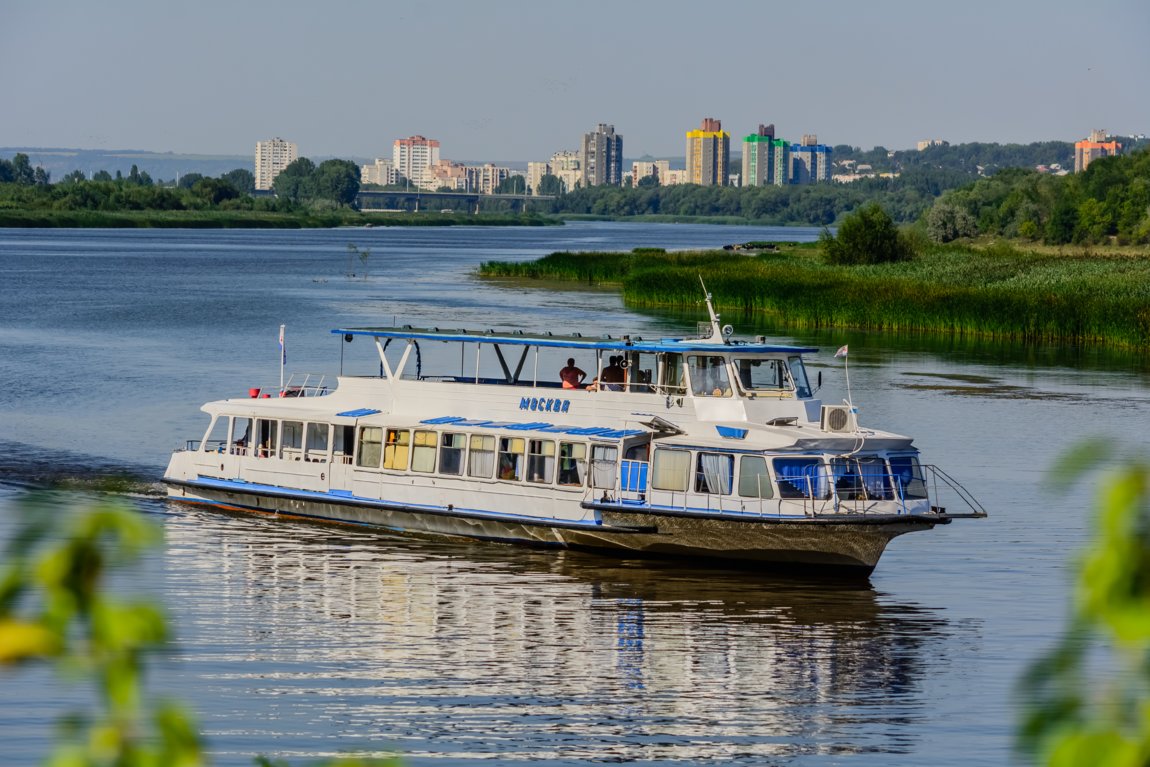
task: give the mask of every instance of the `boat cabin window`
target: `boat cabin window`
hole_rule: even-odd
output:
[[[525,439],[518,437],[499,437],[499,446],[498,478],[504,480],[519,480],[523,478],[525,444]]]
[[[548,440],[529,440],[527,458],[527,481],[532,482],[550,484],[554,478],[555,464],[555,442]]]
[[[231,440],[230,453],[237,455],[249,455],[249,450],[251,446],[251,434],[252,420],[246,417],[236,417],[232,419]]]
[[[727,397],[732,394],[725,358],[720,356],[689,355],[688,360],[688,366],[690,370],[692,393],[696,396],[704,396]]]
[[[611,445],[592,445],[591,473],[592,477],[592,487],[610,489],[614,489],[618,458],[618,447]]]
[[[470,440],[470,445],[468,457],[468,475],[474,477],[490,478],[493,473],[495,462],[495,437],[484,435],[471,435]]]
[[[447,475],[461,475],[463,471],[463,458],[466,442],[466,435],[458,433],[443,433],[441,439],[439,458],[439,473]]]
[[[763,456],[751,455],[740,456],[738,494],[743,497],[760,498],[773,498],[772,482],[767,470],[766,460]]]
[[[794,385],[797,397],[802,398],[810,398],[812,394],[808,379],[806,374],[804,365],[800,356],[795,355],[788,358],[789,368],[789,372]]]
[[[691,456],[689,451],[659,448],[655,450],[652,465],[652,487],[659,490],[682,491],[687,490]]]
[[[587,458],[587,445],[580,443],[559,442],[559,465],[558,484],[566,486],[583,486],[586,472]]]
[[[230,423],[230,418],[226,416],[218,416],[212,421],[201,445],[201,450],[205,452],[224,452],[228,443],[228,439]]]
[[[281,449],[280,457],[286,460],[300,460],[302,456],[304,425],[301,421],[282,421]]]
[[[780,497],[789,499],[808,498],[824,499],[829,497],[829,485],[822,461],[816,457],[788,457],[773,459],[773,467],[779,485]]]
[[[387,436],[383,454],[383,468],[386,469],[402,471],[407,469],[410,449],[410,431],[405,429],[387,429]]]
[[[836,493],[844,500],[866,499],[873,500],[888,500],[892,498],[891,484],[885,461],[876,456],[860,458],[836,458],[831,461]]]
[[[262,458],[275,456],[277,452],[277,444],[279,421],[268,419],[256,419],[255,424],[256,428],[255,430],[258,448],[257,455]]]
[[[436,432],[428,430],[415,430],[413,437],[411,471],[429,473],[435,471],[436,441]]]
[[[312,462],[326,462],[328,451],[329,437],[331,428],[329,424],[323,423],[308,423],[306,427],[305,460]]]
[[[355,427],[352,425],[340,425],[335,427],[334,457],[334,461],[343,464],[351,464],[355,445]]]
[[[657,356],[652,353],[630,352],[625,355],[626,373],[626,391],[649,393],[654,390],[655,376],[657,372]]]
[[[769,393],[778,393],[791,390],[786,373],[786,366],[783,360],[770,358],[738,358],[735,363],[740,385],[744,392]]]
[[[928,497],[927,488],[923,471],[916,457],[912,456],[891,456],[890,460],[891,472],[900,498],[911,499],[924,499]]]
[[[685,393],[686,389],[682,355],[677,353],[665,353],[661,355],[662,361],[660,385],[662,393],[673,395]]]
[[[382,451],[382,428],[374,426],[365,426],[360,428],[358,449],[356,457],[356,465],[360,467],[379,469]]]
[[[694,488],[695,492],[726,495],[731,493],[734,469],[734,459],[732,454],[725,454],[700,452],[697,457]]]

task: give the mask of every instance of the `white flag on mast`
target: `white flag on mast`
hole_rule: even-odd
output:
[[[848,345],[844,345],[838,349],[834,356],[835,358],[842,357],[846,357],[848,354]]]

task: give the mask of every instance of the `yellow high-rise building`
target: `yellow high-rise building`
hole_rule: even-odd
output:
[[[726,185],[729,173],[730,134],[722,130],[720,120],[712,118],[704,118],[699,129],[686,132],[686,155],[687,183],[703,185]]]

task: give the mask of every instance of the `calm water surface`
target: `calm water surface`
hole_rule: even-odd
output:
[[[278,326],[288,324],[288,370],[336,374],[342,348],[331,327],[373,324],[651,334],[689,329],[696,317],[632,313],[613,293],[581,289],[542,291],[476,281],[470,274],[484,259],[530,259],[555,250],[712,246],[755,239],[816,237],[814,230],[586,223],[546,229],[392,229],[267,232],[0,230],[0,535],[11,534],[24,485],[53,478],[78,482],[114,470],[143,478],[129,502],[164,528],[166,542],[143,562],[136,582],[168,606],[177,646],[157,667],[152,685],[187,701],[199,715],[216,765],[247,765],[256,753],[302,761],[335,753],[404,754],[408,764],[741,763],[783,765],[1010,765],[1017,676],[1060,631],[1067,606],[1068,561],[1087,539],[1090,489],[1048,493],[1052,461],[1079,439],[1096,435],[1138,446],[1150,414],[1147,366],[1142,357],[855,333],[795,334],[733,320],[741,330],[823,347],[813,368],[823,372],[827,402],[846,396],[844,373],[832,350],[849,341],[851,389],[863,422],[913,434],[926,455],[973,490],[993,516],[895,540],[868,583],[812,582],[732,570],[389,536],[188,509],[149,494],[172,448],[202,434],[201,402],[278,384]],[[56,716],[83,703],[83,695],[38,669],[0,676],[0,764],[34,763],[48,748]],[[60,490],[39,511],[62,514],[84,491]],[[367,265],[349,262],[348,244],[371,250]]]

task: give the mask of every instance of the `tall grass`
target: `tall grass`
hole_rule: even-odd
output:
[[[621,284],[626,304],[635,307],[693,307],[701,301],[700,275],[721,310],[761,314],[784,326],[818,328],[849,328],[970,334],[1033,342],[1045,341],[1139,347],[1150,343],[1150,258],[1145,257],[988,252],[939,246],[908,263],[833,268],[822,263],[814,251],[799,249],[751,257],[720,252],[657,254],[557,254],[507,270],[504,276],[537,277]]]

